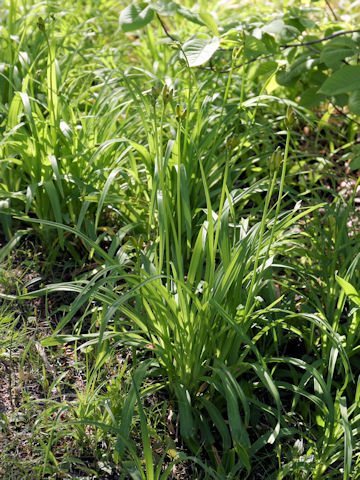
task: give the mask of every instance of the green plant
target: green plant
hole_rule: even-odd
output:
[[[0,113],[0,184],[1,302],[6,303],[0,350],[11,387],[13,407],[1,424],[7,443],[1,453],[0,475],[29,478],[115,475],[121,478],[167,478],[179,462],[189,478],[352,479],[359,475],[358,261],[357,187],[357,52],[356,11],[341,19],[329,1],[307,6],[293,2],[229,5],[224,14],[222,2],[162,1],[129,4],[112,0],[74,4],[52,0],[42,4],[12,0],[1,18]],[[45,276],[53,270],[51,285]]]

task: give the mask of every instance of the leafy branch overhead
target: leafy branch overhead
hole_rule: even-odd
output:
[[[218,25],[216,18],[208,11],[193,11],[171,0],[159,0],[155,2],[140,2],[131,4],[121,12],[119,20],[122,31],[128,32],[143,28],[155,19],[159,21],[165,33],[178,47],[180,59],[184,59],[189,67],[199,67],[212,70],[216,73],[222,73],[254,63],[258,65],[258,75],[275,76],[277,85],[286,88],[299,87],[300,104],[306,108],[316,107],[326,99],[338,107],[348,106],[353,114],[360,116],[360,66],[356,65],[360,51],[360,29],[345,30],[335,22],[325,33],[319,32],[314,21],[310,18],[314,8],[293,10],[292,15],[286,13],[280,14],[269,23],[250,22],[246,25],[240,22],[237,26]],[[202,28],[197,34],[181,42],[169,29],[162,17],[174,17],[175,15],[196,24]],[[241,48],[242,61],[230,67],[226,58],[226,52]],[[210,61],[210,67],[200,67]],[[217,51],[216,61],[211,59]]]

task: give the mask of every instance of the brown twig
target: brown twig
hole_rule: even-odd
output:
[[[289,44],[283,44],[278,47],[283,50],[293,47],[307,47],[311,45],[318,44],[331,39],[344,35],[354,33],[359,33],[360,29],[354,29],[356,30],[343,31],[337,32],[331,35],[324,37],[321,39],[314,40],[306,42],[302,42]],[[252,63],[258,60],[266,59],[275,55],[277,55],[274,53],[270,54],[257,56],[250,60],[234,66],[233,68],[236,69],[241,68],[241,67]],[[229,73],[231,69],[227,69],[225,70],[216,70],[216,73]],[[199,67],[200,69],[205,70],[214,70],[207,67]]]
[[[241,68],[241,67],[252,63],[258,60],[269,58],[275,55],[273,54],[270,54],[266,55],[260,55],[248,61],[238,64],[233,67],[234,69]],[[198,69],[203,70],[211,70],[217,73],[229,73],[231,69],[221,70],[215,70],[213,67],[212,69],[209,67],[198,67]]]
[[[320,39],[310,41],[306,42],[302,42],[287,44],[283,44],[278,47],[283,50],[290,48],[297,47],[308,47],[312,45],[318,44],[331,39],[341,36],[353,33],[359,33],[360,29],[356,29],[352,30],[342,31],[327,36]],[[199,69],[204,70],[209,70],[218,73],[229,73],[233,69],[237,69],[254,62],[258,60],[269,58],[275,55],[275,54],[259,55],[250,60],[234,66],[230,69],[222,70],[216,70],[212,64],[210,64],[210,67],[198,67]],[[182,46],[180,42],[170,33],[167,26],[159,14],[156,15],[167,37],[173,41],[180,44]],[[330,8],[332,7],[326,2]]]
[[[338,18],[336,14],[329,1],[330,0],[325,0],[327,6],[331,12],[336,22],[337,20],[338,22]]]
[[[350,121],[354,123],[360,127],[360,122],[357,121],[352,118],[342,110],[341,110],[333,104],[332,104],[338,114],[346,118]]]
[[[169,30],[165,23],[162,19],[158,13],[157,16],[157,17],[160,22],[161,25],[163,29],[165,34],[173,41],[176,42],[178,42],[178,40],[170,34]]]
[[[314,40],[306,42],[302,42],[291,44],[286,44],[280,45],[280,49],[285,49],[293,47],[298,47],[312,45],[324,42],[325,41],[344,35],[354,33],[359,33],[360,29],[356,29],[354,30],[342,31],[334,33],[334,34],[324,37],[321,39]]]

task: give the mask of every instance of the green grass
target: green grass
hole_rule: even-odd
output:
[[[279,86],[265,59],[236,68],[246,58],[244,50],[216,52],[212,62],[225,72],[190,67],[158,21],[131,34],[120,31],[118,17],[126,2],[28,2],[1,2],[0,107],[0,374],[0,478],[239,479],[360,479],[359,253],[358,202],[356,172],[345,173],[349,159],[355,157],[358,127],[355,116],[331,116],[326,104],[310,111],[298,105],[301,85]],[[274,8],[297,21],[299,2],[264,2],[258,7],[215,3],[211,3],[221,33],[240,25],[247,29],[271,22]],[[183,41],[199,28],[182,17],[164,17],[167,29]],[[320,1],[308,15],[324,29],[330,15]],[[236,29],[225,42],[230,49],[241,40]],[[353,182],[351,189],[340,187],[347,175]],[[188,1],[186,8],[202,4]]]

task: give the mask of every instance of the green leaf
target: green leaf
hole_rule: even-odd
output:
[[[344,291],[347,296],[357,305],[360,306],[360,295],[354,287],[348,282],[342,278],[336,275],[336,280],[341,287]]]
[[[356,156],[354,156],[350,163],[350,166],[351,170],[359,170],[360,168],[360,155]]]
[[[218,28],[213,16],[208,12],[204,11],[206,12],[200,12],[199,17],[203,20],[205,24],[211,31],[213,35],[218,36]]]
[[[144,455],[146,467],[146,476],[147,480],[154,480],[154,476],[153,457],[150,438],[149,431],[147,425],[147,421],[146,416],[144,410],[142,406],[139,390],[137,387],[133,376],[133,383],[136,395],[139,411],[140,416],[141,432],[143,448]]]
[[[112,171],[107,179],[105,184],[102,190],[98,203],[95,220],[95,229],[97,229],[99,223],[100,217],[106,197],[111,186],[120,172],[121,172],[121,168],[117,168]]]
[[[48,158],[50,162],[56,178],[56,182],[60,193],[62,198],[64,198],[64,192],[62,186],[61,175],[59,169],[58,163],[56,157],[53,155],[48,155]]]
[[[137,397],[137,392],[140,387],[144,377],[147,372],[149,366],[149,362],[142,362],[135,372],[133,378],[133,385],[132,385],[124,403],[121,415],[121,419],[118,438],[117,439],[115,448],[121,456],[125,450],[126,446],[127,445],[123,442],[123,438],[127,440],[129,437],[133,415],[134,410]]]
[[[341,424],[343,428],[344,432],[344,477],[343,475],[344,480],[348,480],[350,478],[349,475],[352,469],[353,447],[353,438],[351,426],[348,419],[348,412],[346,404],[346,398],[342,396],[339,400],[341,419]]]
[[[349,101],[349,95],[344,93],[338,95],[330,96],[331,102],[335,105],[342,108],[348,105]]]
[[[228,427],[220,412],[215,405],[202,397],[201,402],[205,407],[209,416],[220,434],[222,438],[222,448],[225,450],[229,450],[231,447],[231,438],[229,432]]]
[[[12,99],[9,110],[7,121],[7,129],[10,130],[16,126],[20,121],[20,116],[23,110],[23,105],[22,100],[20,94],[20,92],[15,92]]]
[[[348,57],[354,56],[356,53],[356,45],[354,41],[349,38],[344,37],[342,38],[337,38],[329,41],[325,46],[320,56],[321,61],[325,63],[329,68],[338,68],[341,64],[342,60]]]
[[[186,169],[184,164],[181,164],[180,171],[180,184],[181,202],[186,231],[187,239],[190,246],[191,240],[191,230],[192,228],[191,223],[192,217],[190,200],[189,191],[189,184]]]
[[[56,189],[54,184],[52,180],[49,180],[43,183],[48,196],[52,209],[54,217],[56,222],[60,224],[62,223],[62,218],[61,203]],[[63,231],[58,228],[59,241],[62,248],[64,247],[64,242]]]
[[[18,230],[13,236],[10,241],[3,246],[0,250],[0,262],[3,262],[6,258],[17,245],[20,241],[24,235],[30,232],[30,230]]]
[[[300,105],[305,107],[308,108],[316,107],[317,106],[323,101],[327,98],[326,95],[320,94],[317,93],[318,89],[317,87],[313,87],[304,91],[304,92],[301,97],[300,101]]]
[[[183,51],[190,67],[200,66],[209,60],[218,48],[220,44],[219,38],[215,37],[209,38],[199,38],[187,41],[183,46]]]
[[[346,66],[338,70],[329,77],[323,84],[320,89],[318,93],[322,93],[328,95],[335,95],[349,92],[360,89],[360,64],[355,66]]]
[[[270,60],[268,61],[259,63],[259,64],[255,71],[254,70],[254,75],[253,75],[255,78],[263,75],[267,75],[268,77],[276,71],[278,66],[277,62]]]
[[[179,414],[180,418],[180,429],[182,437],[188,438],[193,435],[193,421],[190,395],[187,389],[182,385],[176,385],[175,390],[178,401]]]
[[[263,32],[275,34],[279,34],[283,33],[286,28],[287,28],[286,25],[283,20],[279,19],[272,21],[271,23],[263,27],[262,30]]]
[[[165,16],[172,16],[178,11],[178,7],[179,7],[176,3],[171,0],[159,0],[155,2],[151,2],[150,7],[160,15]]]
[[[313,67],[319,63],[319,59],[313,58],[313,55],[309,53],[300,54],[292,64],[287,72],[280,71],[276,78],[278,83],[281,85],[286,85],[298,77],[304,74],[307,70],[311,70]]]
[[[201,272],[201,267],[204,257],[204,250],[206,239],[206,229],[203,224],[200,229],[197,238],[193,251],[191,258],[190,266],[189,266],[187,283],[192,287],[197,285],[194,285],[194,281],[199,277],[199,272]]]
[[[263,42],[260,40],[252,36],[247,36],[245,40],[244,53],[245,58],[250,60],[260,55],[267,53],[267,49]]]
[[[357,91],[352,92],[349,97],[348,105],[351,111],[356,115],[360,116],[360,90],[355,90]]]
[[[198,14],[195,13],[191,11],[182,5],[178,5],[178,8],[177,13],[189,21],[190,21],[199,25],[203,26],[205,24],[204,23]]]
[[[138,4],[133,4],[125,8],[121,13],[119,19],[120,26],[124,32],[129,32],[141,28],[145,26],[152,21],[154,14],[153,9],[146,3],[142,2]]]

